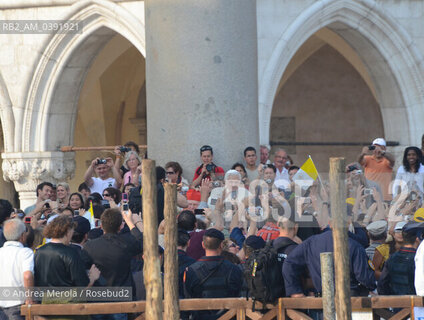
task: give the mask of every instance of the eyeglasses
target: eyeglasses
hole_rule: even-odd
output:
[[[175,174],[175,172],[166,172],[167,175]]]
[[[103,194],[103,197],[110,197],[110,195],[108,194]]]
[[[231,248],[235,248],[238,246],[234,243],[233,243],[228,246]]]

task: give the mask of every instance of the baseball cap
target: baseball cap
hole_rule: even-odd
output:
[[[394,231],[402,231],[403,227],[405,226],[407,222],[405,221],[402,221],[398,222],[395,226]]]
[[[210,228],[209,230],[208,228],[204,234],[205,237],[209,237],[214,238],[221,240],[223,240],[225,239],[224,234],[220,231],[214,228]]]
[[[386,141],[382,138],[377,138],[371,143],[374,145],[386,146]]]
[[[265,247],[266,243],[263,239],[263,238],[259,236],[251,235],[245,241],[245,245],[254,249],[257,250]]]
[[[424,222],[424,208],[419,208],[415,213],[413,219],[416,222]]]
[[[416,234],[417,237],[421,238],[421,236],[424,230],[424,223],[420,222],[411,221],[406,224],[405,225],[402,230],[404,232],[413,235],[411,234]]]
[[[76,226],[74,230],[76,232],[82,235],[87,233],[91,230],[91,226],[89,220],[84,217],[80,216],[74,216],[73,219],[74,222],[76,222]]]

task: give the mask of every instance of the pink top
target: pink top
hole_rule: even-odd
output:
[[[131,172],[132,171],[129,171],[124,174],[123,179],[124,185],[128,184],[126,183],[132,183],[136,185],[138,185],[138,180],[134,181],[134,178]]]

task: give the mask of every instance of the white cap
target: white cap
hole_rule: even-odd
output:
[[[401,231],[406,224],[408,222],[404,221],[400,221],[402,222],[398,222],[395,226],[394,231]]]
[[[377,138],[371,143],[374,145],[378,145],[386,147],[386,141],[382,138]]]

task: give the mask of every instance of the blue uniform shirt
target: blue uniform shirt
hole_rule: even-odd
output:
[[[310,237],[292,251],[288,256],[283,266],[283,274],[287,296],[294,294],[303,293],[303,291],[300,273],[304,266],[308,267],[316,292],[321,293],[322,289],[321,282],[320,253],[325,252],[333,252],[333,245],[332,230]],[[348,239],[350,263],[351,267],[350,273],[351,279],[351,290],[357,290],[360,284],[370,290],[374,290],[376,286],[374,272],[369,261],[364,248],[357,242],[349,237]]]

